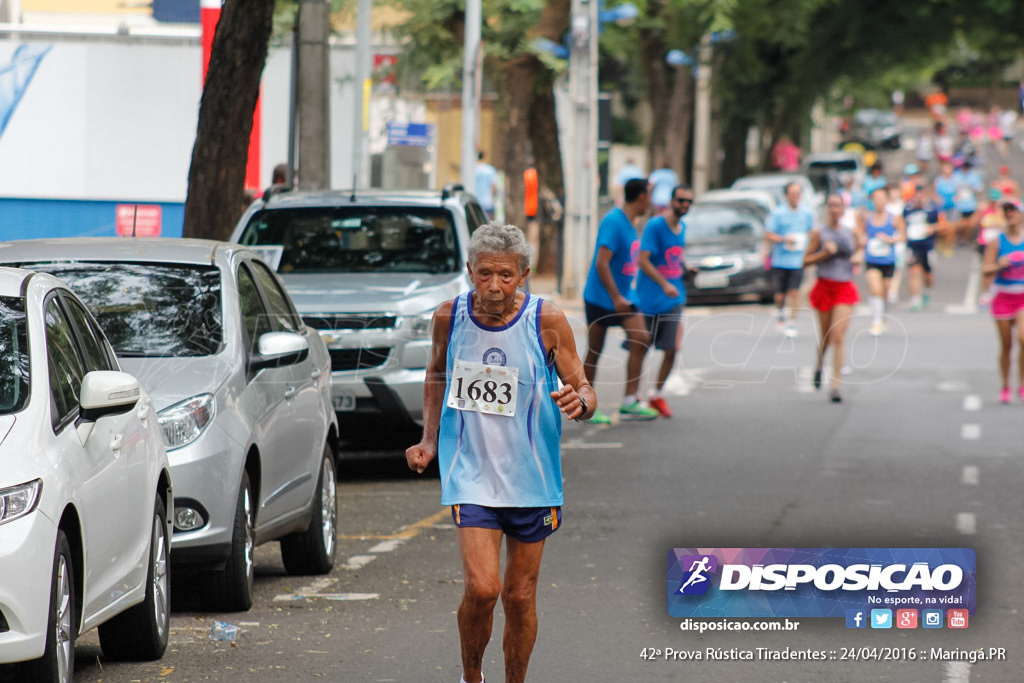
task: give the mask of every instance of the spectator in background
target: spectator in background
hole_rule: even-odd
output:
[[[494,219],[495,199],[495,194],[497,187],[497,170],[491,165],[485,162],[485,152],[479,150],[475,173],[475,186],[474,193],[481,207],[490,219]]]
[[[772,166],[780,171],[793,172],[798,171],[801,155],[801,151],[788,136],[784,135],[778,139],[773,148],[771,156]]]
[[[625,165],[620,168],[613,178],[613,193],[616,204],[621,206],[623,202],[624,189],[628,181],[635,179],[647,177],[632,157],[627,157]]]
[[[651,186],[650,200],[652,212],[657,214],[663,212],[668,208],[672,195],[672,191],[679,183],[679,178],[675,171],[670,168],[666,159],[662,158],[658,168],[650,174],[648,180]]]
[[[1020,191],[1018,183],[1010,176],[1010,168],[1006,165],[1001,165],[998,170],[998,177],[992,182],[992,186],[1000,191],[1004,197],[1020,198]]]

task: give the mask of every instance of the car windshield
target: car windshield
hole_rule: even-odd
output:
[[[118,355],[124,357],[175,357],[212,355],[220,349],[223,338],[220,272],[216,267],[162,263],[125,263],[75,262],[71,263],[39,263],[21,264],[27,268],[50,273],[64,280],[90,309]]]
[[[711,209],[700,211],[695,209],[684,217],[686,228],[685,238],[687,245],[703,242],[716,242],[726,240],[754,241],[760,236],[754,215],[733,210]]]
[[[26,334],[26,319],[23,299],[7,297],[0,297],[0,414],[10,414],[20,411],[26,404],[29,394],[29,351]]]
[[[257,249],[271,265],[281,274],[331,272],[423,272],[438,273],[455,272],[461,268],[456,241],[455,226],[448,211],[440,208],[420,207],[379,207],[348,206],[265,210],[254,215],[239,239],[240,243]]]

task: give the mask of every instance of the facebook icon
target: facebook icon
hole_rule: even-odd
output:
[[[861,609],[848,609],[846,612],[846,628],[862,629],[867,627],[867,622],[865,610]]]

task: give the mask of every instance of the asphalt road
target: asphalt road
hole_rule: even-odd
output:
[[[566,426],[563,437],[566,499],[564,525],[548,542],[539,590],[540,626],[530,681],[640,681],[915,682],[1020,681],[1024,666],[1022,592],[1015,579],[1024,559],[1018,528],[1024,510],[1021,435],[1024,405],[997,405],[996,340],[989,314],[965,305],[974,253],[964,250],[936,262],[938,288],[929,310],[915,314],[899,303],[883,337],[870,337],[865,314],[853,322],[843,404],[833,404],[809,385],[816,335],[811,311],[801,313],[796,340],[779,336],[764,306],[729,306],[689,310],[681,364],[671,381],[673,418],[656,422]],[[198,611],[188,597],[188,586],[177,582],[170,649],[159,663],[116,663],[103,660],[94,633],[84,634],[77,650],[76,682],[185,681],[365,681],[456,682],[460,673],[455,612],[462,588],[455,534],[449,514],[440,507],[436,467],[421,477],[406,472],[400,451],[410,436],[375,431],[353,448],[379,448],[379,458],[350,463],[338,484],[341,513],[339,566],[327,577],[288,577],[274,543],[257,549],[257,602],[248,613],[217,614]],[[672,547],[972,547],[978,552],[978,609],[965,631],[853,631],[835,619],[802,619],[796,632],[693,634],[666,613],[666,554]],[[722,661],[643,658],[644,649],[727,652],[760,648],[777,651],[816,649],[839,653],[845,648],[1005,648],[1006,661]],[[606,409],[620,399],[623,360],[612,338],[598,377],[599,398]],[[499,606],[483,670],[492,682],[502,679],[500,635],[504,622]],[[239,626],[235,642],[210,641],[209,630],[216,619]],[[583,331],[578,309],[566,307],[578,333]]]

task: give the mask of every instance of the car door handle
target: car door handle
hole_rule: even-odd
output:
[[[118,451],[121,449],[124,440],[123,435],[119,434],[115,434],[111,436],[110,447],[112,451]]]
[[[290,400],[294,398],[297,392],[296,387],[291,387],[285,391],[284,397],[286,400]]]
[[[311,373],[311,376],[314,380],[318,378],[321,374],[321,370],[319,368],[315,368]]]

